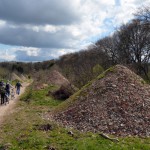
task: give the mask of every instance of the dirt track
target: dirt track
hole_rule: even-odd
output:
[[[19,98],[21,94],[23,94],[26,88],[29,84],[30,83],[23,83],[22,86],[20,95],[18,95],[16,94],[15,93],[15,98],[14,99],[9,101],[9,104],[5,105],[0,105],[0,125],[2,123],[5,117],[6,116],[10,114],[14,108],[14,107],[19,99]]]

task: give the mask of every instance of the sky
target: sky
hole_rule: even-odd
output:
[[[91,44],[104,37],[110,35],[120,26],[125,23],[129,22],[133,17],[133,13],[140,7],[148,4],[150,0],[44,0],[40,1],[34,0],[0,0],[0,61],[13,61],[34,62],[60,58],[59,56],[69,53],[75,52],[80,50],[85,49]]]

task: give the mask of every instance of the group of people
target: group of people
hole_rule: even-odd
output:
[[[10,83],[8,80],[6,83],[1,80],[0,83],[0,91],[1,105],[5,104],[5,105],[10,102],[9,101],[10,98],[13,99],[15,98],[15,93],[14,88]],[[20,94],[20,90],[21,86],[22,86],[20,82],[17,82],[15,86],[16,90],[16,94],[20,95],[18,94]]]

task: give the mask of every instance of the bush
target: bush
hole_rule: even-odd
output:
[[[50,93],[55,99],[64,100],[68,99],[71,95],[75,93],[76,89],[71,85],[70,84],[66,85],[62,85],[59,89],[55,91]]]
[[[93,72],[95,76],[99,75],[100,74],[104,71],[103,67],[98,64],[93,67]]]

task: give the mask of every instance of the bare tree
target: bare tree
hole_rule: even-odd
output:
[[[138,10],[135,14],[134,13],[135,17],[137,17],[137,19],[138,19],[145,22],[150,22],[150,5],[146,6],[142,6],[144,7],[138,9]]]
[[[118,33],[120,40],[119,46],[118,47],[118,51],[120,59],[121,62],[122,60],[122,63],[129,64],[134,64],[136,68],[138,74],[140,74],[140,76],[143,72],[148,79],[148,77],[147,72],[148,74],[148,69],[147,69],[150,58],[150,29],[146,27],[145,28],[145,23],[140,21],[141,20],[133,20],[131,23],[124,25],[121,27],[119,32]]]
[[[109,56],[109,60],[111,60],[107,63],[111,63],[109,64],[113,65],[118,63],[118,53],[117,49],[119,40],[118,39],[118,35],[116,34],[112,35],[114,36],[106,37],[105,38],[98,40],[100,41],[97,41],[95,45]]]

